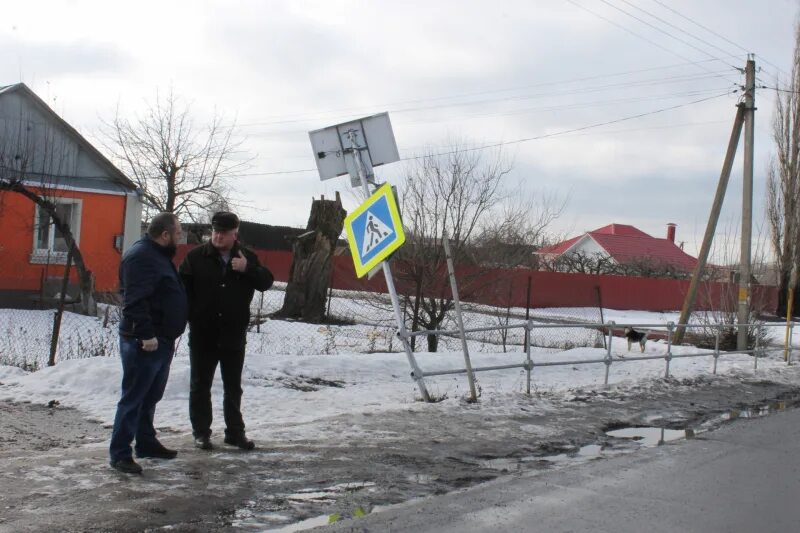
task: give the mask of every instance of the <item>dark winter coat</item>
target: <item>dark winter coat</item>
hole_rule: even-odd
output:
[[[150,339],[154,337],[173,340],[180,336],[185,330],[188,314],[187,296],[180,278],[172,260],[172,252],[146,236],[135,243],[123,256],[119,270],[120,289],[123,300],[122,316],[119,329],[121,335],[142,340]]]
[[[181,264],[179,271],[187,291],[189,303],[190,343],[192,350],[239,349],[245,347],[247,330],[250,318],[250,306],[255,290],[264,291],[270,288],[273,282],[273,275],[267,268],[261,265],[255,253],[240,246],[237,241],[231,251],[231,259],[236,258],[241,250],[247,261],[247,267],[244,273],[232,270],[230,260],[226,266],[220,254],[210,242],[192,249]]]

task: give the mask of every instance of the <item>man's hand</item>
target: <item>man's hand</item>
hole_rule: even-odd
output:
[[[241,272],[245,272],[247,265],[247,260],[243,254],[241,250],[238,251],[238,257],[231,258],[231,266],[234,271]]]
[[[141,341],[141,345],[143,350],[149,352],[156,351],[158,347],[158,341],[156,337]]]

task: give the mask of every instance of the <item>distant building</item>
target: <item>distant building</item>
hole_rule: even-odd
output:
[[[675,224],[667,224],[667,238],[653,237],[630,225],[613,223],[606,226],[596,229],[554,245],[539,249],[536,254],[546,260],[554,260],[561,256],[570,254],[607,257],[617,264],[627,264],[644,261],[648,261],[654,264],[666,265],[680,271],[691,272],[697,263],[697,259],[685,253],[675,242]]]

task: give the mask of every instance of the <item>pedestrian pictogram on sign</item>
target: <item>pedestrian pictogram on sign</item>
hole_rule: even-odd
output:
[[[374,215],[375,214],[367,210],[367,222],[363,239],[362,257],[367,255],[373,248],[388,238],[394,233],[389,226]]]
[[[390,255],[405,242],[405,238],[399,213],[391,186],[387,183],[382,186],[366,201],[349,215],[345,220],[345,229],[354,263],[357,276],[362,277]]]

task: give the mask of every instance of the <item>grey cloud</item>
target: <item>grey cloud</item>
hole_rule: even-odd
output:
[[[0,67],[0,80],[18,80],[20,68],[25,76],[35,76],[39,78],[54,76],[73,75],[92,75],[124,72],[131,66],[132,58],[119,49],[111,45],[75,42],[69,43],[18,43],[0,37],[0,49],[4,58]]]

